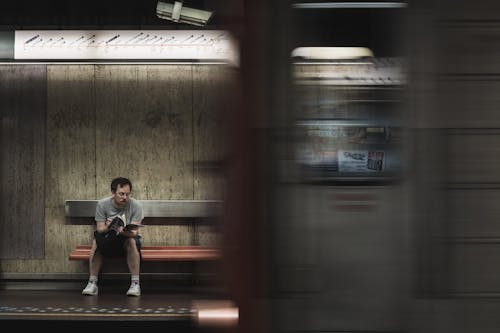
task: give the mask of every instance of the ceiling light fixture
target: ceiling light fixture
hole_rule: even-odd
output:
[[[292,58],[307,60],[336,60],[357,59],[370,57],[374,57],[373,52],[369,48],[363,47],[298,47],[293,50],[291,54]]]
[[[205,26],[213,15],[213,12],[204,10],[187,7],[183,5],[183,1],[176,1],[173,3],[169,3],[158,1],[156,9],[157,16],[162,19],[164,19],[179,23],[183,23],[200,26]]]
[[[97,62],[101,61],[112,62],[143,61],[152,61],[176,63],[191,62],[228,64],[232,66],[239,66],[238,42],[230,32],[222,30],[191,29],[181,30],[176,30],[21,30],[13,31],[8,34],[0,33],[0,60],[31,61],[68,61]]]

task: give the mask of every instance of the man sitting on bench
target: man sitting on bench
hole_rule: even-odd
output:
[[[142,226],[143,212],[140,202],[130,197],[132,189],[132,184],[128,178],[119,177],[112,180],[111,185],[111,196],[99,200],[96,207],[95,215],[96,229],[94,233],[94,238],[90,254],[89,261],[90,277],[87,285],[82,292],[83,295],[98,295],[98,275],[102,266],[103,261],[103,257],[126,257],[128,266],[131,276],[131,284],[126,294],[129,296],[140,296],[141,292],[139,279],[140,269],[140,259],[141,237],[139,234],[138,226]]]

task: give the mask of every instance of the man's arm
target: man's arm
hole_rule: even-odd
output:
[[[121,232],[120,234],[127,237],[136,237],[139,233],[139,226],[137,226],[141,224],[141,222],[132,222],[132,223],[127,225]]]
[[[106,215],[105,210],[101,201],[100,200],[97,204],[95,214],[96,227],[96,231],[99,233],[105,233],[109,231],[108,227],[111,223],[111,219],[107,218]]]
[[[109,231],[109,228],[108,228],[111,223],[111,220],[107,219],[104,221],[96,221],[96,231],[99,233],[105,233]]]
[[[137,201],[132,199],[131,203],[133,206],[133,212],[131,218],[131,223],[128,223],[127,225],[121,233],[123,235],[127,237],[135,237],[139,235],[139,230],[142,225],[142,219],[144,218],[142,209],[142,205]]]

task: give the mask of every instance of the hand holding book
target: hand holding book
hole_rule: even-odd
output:
[[[112,219],[108,227],[108,234],[112,234],[110,235],[116,236],[125,228],[126,224],[126,217],[124,213],[123,215],[119,215]]]
[[[139,224],[135,224],[133,223],[127,224],[126,218],[125,214],[122,215],[116,216],[111,222],[109,226],[109,230],[112,231],[115,236],[118,235],[121,231],[126,230],[135,230],[144,225]]]

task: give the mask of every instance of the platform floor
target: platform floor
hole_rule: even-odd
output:
[[[80,290],[0,290],[0,322],[17,329],[32,328],[49,329],[53,330],[77,328],[92,330],[92,333],[117,329],[121,332],[135,331],[139,329],[143,330],[147,326],[160,328],[164,330],[178,332],[209,332],[214,330],[197,326],[197,303],[209,301],[222,301],[210,294],[144,293],[139,297],[130,297],[125,295],[126,291],[110,290],[101,293],[97,296],[82,296]]]

